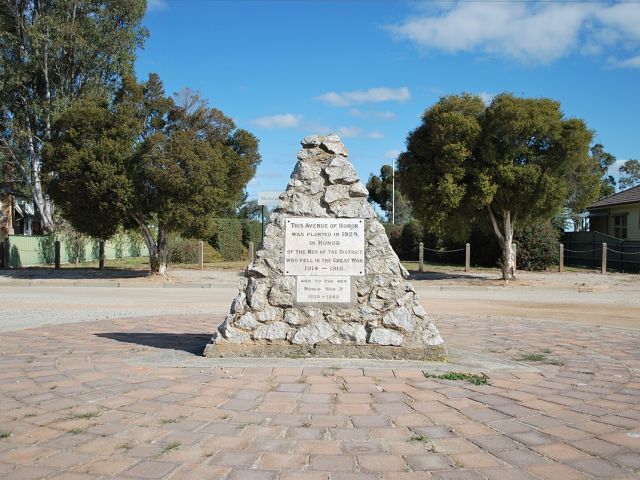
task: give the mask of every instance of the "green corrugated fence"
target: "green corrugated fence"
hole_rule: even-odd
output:
[[[45,265],[53,265],[55,260],[55,242],[57,238],[61,243],[60,263],[72,263],[98,260],[99,252],[99,241],[82,237],[71,238],[55,237],[55,235],[35,236],[9,235],[9,267],[19,267]],[[121,235],[105,243],[105,259],[112,259],[128,257],[137,257],[148,254],[145,244],[140,240],[128,235]]]

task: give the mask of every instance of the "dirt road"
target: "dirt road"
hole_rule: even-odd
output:
[[[172,282],[139,274],[119,274],[113,270],[99,276],[93,271],[82,272],[74,270],[53,272],[24,270],[15,272],[0,271],[0,331],[10,331],[42,325],[101,320],[108,318],[127,318],[162,315],[181,316],[211,314],[212,328],[222,320],[236,292],[240,271],[207,271],[181,270],[172,272]],[[459,272],[441,272],[414,275],[412,282],[426,311],[436,315],[510,317],[612,326],[636,329],[640,328],[640,275],[583,273],[540,273],[522,272],[519,279],[508,284],[500,281],[498,271],[486,271],[467,273]]]

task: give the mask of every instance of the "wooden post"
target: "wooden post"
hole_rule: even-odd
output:
[[[100,239],[99,244],[99,268],[100,270],[104,269],[105,259],[105,241]]]
[[[264,240],[264,205],[262,205],[261,208],[261,242],[265,241]]]
[[[204,243],[201,239],[198,244],[198,268],[201,270],[205,269],[204,268]]]
[[[249,265],[252,265],[254,261],[255,250],[254,249],[254,242],[250,240],[249,245],[248,253],[249,259],[248,257],[249,263]]]
[[[602,274],[606,274],[607,270],[607,243],[603,243],[602,246],[602,257],[601,272]]]
[[[469,272],[470,270],[470,244],[468,243],[466,243],[465,248],[465,272]]]
[[[60,269],[61,257],[61,244],[59,240],[55,240],[54,260],[55,268],[56,270]]]
[[[419,242],[419,272],[424,272],[424,246],[423,242]]]
[[[10,261],[10,241],[8,236],[4,240],[4,268],[8,270],[11,266]]]
[[[564,272],[564,246],[561,242],[559,245],[559,272]]]

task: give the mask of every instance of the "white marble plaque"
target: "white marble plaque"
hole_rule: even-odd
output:
[[[351,303],[351,288],[349,276],[298,276],[296,280],[296,301],[299,303]]]
[[[311,275],[315,276],[338,275],[360,276],[364,275],[365,241],[363,219],[315,218],[287,218],[285,230],[285,275]]]

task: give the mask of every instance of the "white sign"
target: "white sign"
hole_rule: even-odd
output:
[[[315,276],[336,275],[363,276],[365,272],[365,250],[364,219],[316,218],[295,217],[286,219],[285,236],[285,275],[311,275]]]
[[[257,204],[260,206],[264,205],[265,206],[274,206],[278,203],[280,192],[258,192],[258,197]]]
[[[298,276],[296,283],[296,301],[299,303],[317,303],[321,302],[334,303],[351,303],[351,289],[349,276]]]

